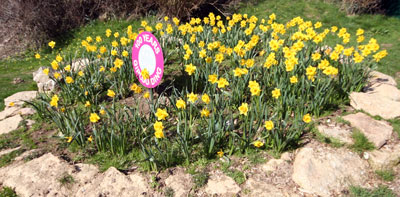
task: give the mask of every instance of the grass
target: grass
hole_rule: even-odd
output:
[[[0,168],[5,166],[9,164],[15,160],[13,159],[20,155],[25,151],[21,149],[17,149],[19,150],[12,151],[12,152],[7,154],[0,157]]]
[[[210,162],[211,161],[204,158],[202,158],[193,163],[189,166],[188,166],[186,172],[192,175],[192,179],[194,184],[193,189],[195,190],[200,188],[204,186],[207,182],[209,178],[209,175],[206,168]]]
[[[99,170],[102,172],[106,171],[109,167],[114,167],[118,169],[125,169],[135,162],[140,163],[134,160],[136,159],[133,158],[140,158],[140,156],[136,155],[140,152],[135,151],[131,151],[130,153],[124,156],[112,155],[111,152],[103,153],[105,152],[99,152],[92,156],[88,158],[85,159],[88,159],[84,162],[95,164],[99,166]]]
[[[8,187],[3,187],[0,191],[0,197],[18,197],[18,196],[12,188]]]
[[[222,170],[225,174],[233,179],[234,179],[235,182],[240,185],[244,183],[246,181],[246,177],[245,173],[239,170],[235,169],[230,169],[230,162],[226,162],[222,164],[221,168]]]
[[[358,130],[357,129],[353,129],[352,139],[353,137],[354,141],[354,144],[350,147],[356,152],[361,153],[368,150],[372,150],[375,148],[373,144],[369,141],[368,140],[365,135]]]
[[[372,190],[370,190],[363,188],[355,186],[351,186],[349,190],[352,197],[395,197],[396,195],[395,193],[386,186],[379,186],[379,187]]]
[[[390,169],[391,170],[378,170],[375,172],[382,180],[387,181],[393,181],[395,177],[395,173],[394,171]]]
[[[66,186],[68,187],[75,182],[74,178],[70,175],[66,173],[64,173],[61,178],[58,179],[59,183],[60,181],[61,186]]]
[[[390,119],[392,120],[388,120],[391,124],[393,128],[394,131],[397,132],[399,139],[400,137],[400,119]]]

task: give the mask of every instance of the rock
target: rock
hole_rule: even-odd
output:
[[[383,118],[388,119],[392,119],[400,116],[400,102],[397,102],[384,97],[379,95],[380,94],[374,94],[362,93],[354,92],[350,94],[350,103],[352,107],[358,110],[363,110],[370,114],[374,116],[377,115],[381,116]]]
[[[14,78],[12,83],[15,84],[13,85],[19,84],[24,82],[24,80],[18,77],[16,78]]]
[[[10,103],[13,102],[15,107],[20,106],[24,104],[24,101],[30,101],[36,98],[37,92],[38,91],[23,91],[14,94],[4,99],[5,105],[5,106],[9,106]]]
[[[2,157],[2,156],[10,153],[16,150],[20,149],[20,147],[15,147],[17,148],[8,149],[0,151],[0,157]]]
[[[384,145],[389,138],[390,140],[391,134],[392,136],[393,128],[387,122],[383,121],[374,120],[374,119],[363,113],[359,112],[359,113],[347,115],[343,117],[343,119],[350,122],[352,126],[356,127],[358,129],[366,136],[368,140],[372,142],[378,149]]]
[[[316,128],[318,128],[319,132],[328,137],[331,137],[339,140],[342,142],[350,144],[354,142],[353,141],[351,135],[351,130],[343,127],[337,126],[336,125],[334,126],[320,125]]]
[[[262,170],[268,173],[269,172],[276,170],[278,166],[279,166],[285,162],[287,162],[281,159],[270,159],[267,163],[261,166]]]
[[[300,149],[294,161],[292,180],[302,188],[302,190],[308,193],[313,193],[322,196],[333,196],[340,193],[343,189],[346,189],[350,185],[358,185],[363,184],[366,178],[367,163],[357,155],[344,148],[335,149],[319,145],[315,147],[305,147]]]
[[[56,85],[56,82],[49,77],[50,74],[51,76],[54,72],[51,68],[48,76],[42,71],[47,68],[45,67],[40,67],[37,71],[33,72],[33,80],[36,82],[38,89],[39,92],[52,91],[53,91]]]
[[[385,84],[378,84],[374,85],[368,89],[367,93],[372,94],[377,94],[381,96],[389,99],[395,101],[400,101],[400,90],[396,87],[391,85]]]
[[[387,145],[383,147],[379,150],[375,150],[369,153],[369,157],[368,161],[373,169],[376,170],[383,170],[390,169],[400,163],[400,144],[396,144],[398,145],[391,146],[387,146]]]
[[[237,194],[241,191],[241,189],[232,178],[227,176],[221,172],[217,172],[213,174],[212,174],[209,179],[207,184],[205,187],[205,192],[209,195],[232,196],[234,196]]]
[[[23,108],[18,110],[13,113],[13,114],[26,115],[31,115],[35,113],[36,111],[34,109],[27,107],[28,108]]]
[[[127,176],[120,172],[114,167],[110,167],[107,171],[99,175],[89,183],[80,188],[75,195],[77,197],[87,197],[110,196],[128,197],[133,196],[145,196],[149,190],[149,186],[146,180],[139,174],[132,174]]]
[[[370,76],[369,83],[373,85],[378,83],[382,84],[386,84],[394,86],[397,86],[397,84],[395,80],[392,77],[377,71],[372,71],[370,74]]]
[[[21,108],[15,107],[8,107],[3,110],[5,111],[1,111],[0,114],[0,120],[2,120],[13,115],[15,111],[16,111]]]
[[[0,135],[8,133],[18,128],[19,124],[23,119],[22,118],[20,115],[15,115],[17,116],[13,116],[0,121]]]
[[[175,170],[173,175],[169,176],[165,181],[166,186],[169,187],[174,190],[174,193],[176,197],[183,197],[188,196],[193,186],[192,178],[191,175],[184,173],[183,169],[177,169],[179,170]]]
[[[248,190],[250,192],[247,194],[245,194],[245,196],[256,197],[264,196],[273,197],[280,197],[293,196],[293,194],[290,195],[283,191],[272,184],[257,180],[253,178],[251,178],[247,180],[244,186],[244,188]]]
[[[26,120],[26,126],[30,127],[31,126],[36,123],[35,122],[34,120],[27,119],[29,120]]]
[[[49,153],[25,163],[21,161],[19,164],[8,166],[5,168],[0,169],[0,182],[4,186],[13,188],[19,196],[74,196],[73,193],[78,189],[73,186],[77,186],[92,179],[94,175],[98,172],[97,169],[92,168],[87,164],[81,164],[87,166],[73,166]],[[68,187],[61,184],[60,179],[68,175],[72,176],[75,184]],[[80,169],[86,169],[84,170],[78,170]]]
[[[76,71],[74,72],[81,70],[83,70],[89,63],[89,59],[85,58],[83,59],[77,59],[73,62],[72,63],[71,67],[72,71]]]

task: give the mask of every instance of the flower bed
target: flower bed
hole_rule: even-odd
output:
[[[167,17],[154,25],[149,25],[146,21],[142,21],[143,30],[151,32],[160,40],[164,54],[166,69],[173,68],[170,74],[171,83],[164,82],[156,93],[139,85],[132,67],[131,56],[131,47],[137,35],[130,25],[125,32],[114,32],[107,30],[104,35],[91,35],[81,42],[85,52],[77,57],[59,55],[44,72],[50,75],[57,83],[58,89],[49,95],[42,94],[38,100],[32,103],[42,118],[52,120],[69,143],[95,147],[99,151],[110,151],[115,154],[125,154],[137,148],[142,153],[137,160],[146,161],[147,166],[152,169],[171,166],[184,161],[188,163],[200,157],[221,157],[238,152],[245,152],[251,149],[270,149],[278,153],[296,146],[307,129],[313,117],[318,117],[325,110],[346,102],[348,94],[353,91],[359,91],[366,83],[370,69],[374,67],[378,61],[387,55],[386,50],[379,51],[379,45],[375,39],[366,40],[360,28],[353,37],[345,28],[325,27],[319,22],[314,24],[297,17],[283,24],[277,23],[275,13],[265,19],[239,14],[224,18],[210,13],[207,18],[192,18],[188,23],[181,23],[176,17],[171,20]],[[88,58],[88,65],[80,68],[72,64],[75,58]],[[133,104],[123,105],[119,100],[134,96]],[[340,42],[333,46],[327,46],[329,40],[340,38]],[[350,39],[356,39],[358,44],[354,46],[349,45]],[[52,42],[48,45],[53,48],[56,43]]]

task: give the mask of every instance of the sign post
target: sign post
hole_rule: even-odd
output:
[[[149,89],[150,93],[151,104],[151,108],[154,113],[153,104],[153,92],[152,88],[158,86],[163,76],[164,68],[164,59],[162,50],[160,45],[157,39],[154,35],[149,32],[141,32],[137,37],[133,45],[132,50],[132,63],[135,74],[139,81],[142,85]],[[142,75],[146,72],[146,76]]]

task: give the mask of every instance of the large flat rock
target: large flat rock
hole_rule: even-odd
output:
[[[0,121],[0,135],[8,133],[18,128],[19,124],[23,119],[20,115],[16,115],[11,117],[10,117]]]
[[[127,176],[120,172],[116,168],[112,167],[105,172],[99,175],[87,184],[80,188],[75,195],[77,197],[87,197],[110,196],[126,197],[137,196],[146,196],[149,189],[148,181],[143,177],[139,174],[132,174]]]
[[[358,110],[363,110],[374,116],[377,115],[381,116],[383,118],[388,119],[392,119],[400,116],[400,102],[395,101],[377,94],[362,93],[358,92],[354,92],[350,94],[350,103],[352,107]]]
[[[18,107],[8,107],[6,108],[2,111],[0,113],[0,120],[2,120],[13,115],[14,113],[15,112],[21,108]]]
[[[355,127],[361,131],[368,139],[370,141],[378,148],[382,147],[387,141],[391,137],[393,130],[392,126],[390,126],[390,124],[385,121],[379,121],[374,119],[363,113],[359,112],[359,113],[347,115],[343,117],[343,119],[350,122],[353,127]]]
[[[333,196],[339,194],[342,190],[347,188],[350,185],[361,185],[366,179],[367,162],[362,160],[359,156],[351,152],[344,148],[337,149],[321,146],[316,146],[314,147],[305,147],[300,149],[294,161],[292,180],[301,187],[303,191],[322,196]]]
[[[98,172],[97,168],[91,165],[85,164],[76,165],[76,166],[71,165],[55,156],[49,153],[25,163],[23,162],[0,169],[0,182],[5,186],[13,188],[19,196],[74,196],[74,192],[78,186],[93,179],[93,178]],[[74,184],[69,187],[62,185],[60,179],[67,175],[73,176]]]
[[[378,83],[383,84],[389,84],[387,85],[397,86],[397,84],[393,77],[390,76],[377,71],[372,71],[370,74],[369,83],[373,85]]]
[[[37,95],[37,91],[22,91],[24,92],[19,92],[12,95],[4,99],[5,105],[5,106],[9,106],[9,105],[12,101],[14,104],[14,106],[20,106],[25,103],[23,102],[25,101],[29,101],[33,100],[36,96]]]

